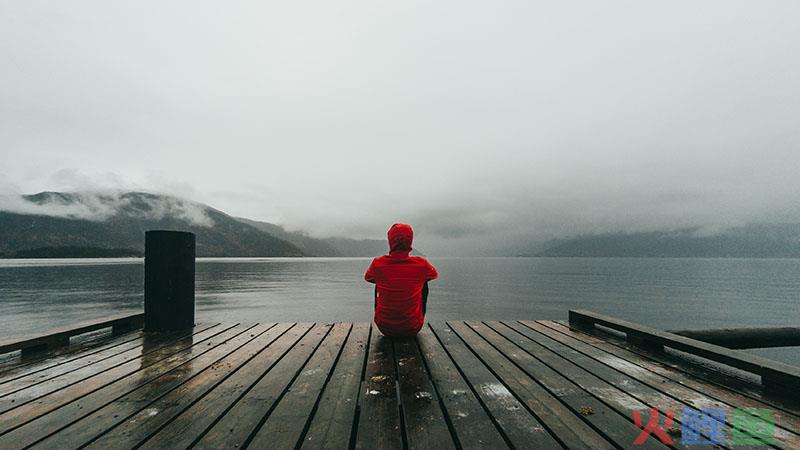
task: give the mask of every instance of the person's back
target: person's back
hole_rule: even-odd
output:
[[[365,280],[376,284],[376,295],[374,321],[383,334],[390,336],[415,336],[424,323],[423,292],[427,282],[439,277],[436,269],[423,257],[409,255],[413,238],[413,231],[408,224],[393,224],[388,233],[390,254],[374,258],[365,275]]]

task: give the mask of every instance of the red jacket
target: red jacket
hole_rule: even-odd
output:
[[[390,254],[374,258],[365,275],[365,280],[377,285],[377,304],[375,308],[374,321],[383,334],[390,336],[415,336],[422,327],[424,322],[422,307],[422,289],[425,283],[438,277],[437,270],[423,257],[409,255],[413,238],[413,231],[408,224],[394,224],[388,232]]]

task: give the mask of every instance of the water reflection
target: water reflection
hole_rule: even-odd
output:
[[[171,341],[171,339],[176,337],[175,333],[147,332],[143,334],[143,344],[141,348],[140,369],[148,367],[163,359],[165,353],[165,349],[158,350],[166,343]],[[147,377],[146,372],[140,371],[140,376]],[[189,344],[194,341],[191,335],[188,339]],[[174,348],[174,346],[168,346],[168,348]]]

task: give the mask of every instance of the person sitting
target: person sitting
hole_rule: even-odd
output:
[[[428,282],[438,278],[438,273],[435,267],[423,257],[409,255],[412,249],[413,231],[410,225],[396,222],[388,231],[389,254],[374,258],[364,276],[366,281],[375,284],[374,307],[374,321],[379,330],[386,336],[403,337],[415,336],[423,326],[427,303]]]

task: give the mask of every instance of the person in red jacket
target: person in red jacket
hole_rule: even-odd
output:
[[[438,271],[423,257],[409,255],[412,249],[413,231],[409,224],[396,223],[388,230],[389,254],[375,258],[365,273],[365,280],[375,284],[375,301],[374,322],[383,334],[387,336],[406,337],[415,336],[423,326],[427,300],[428,282],[438,277]]]

